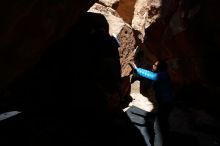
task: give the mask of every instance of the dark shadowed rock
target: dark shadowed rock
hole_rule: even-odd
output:
[[[22,1],[7,1],[1,2],[0,9],[1,24],[0,31],[0,67],[1,71],[0,76],[0,87],[4,88],[7,85],[16,77],[18,76],[37,61],[43,52],[45,52],[46,48],[57,40],[61,38],[77,20],[83,12],[84,13],[96,0],[87,0],[65,1],[63,0],[59,1],[43,0],[28,1],[24,0]]]

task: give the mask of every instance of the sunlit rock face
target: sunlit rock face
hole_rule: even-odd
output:
[[[96,3],[87,11],[89,12],[98,13],[104,15],[109,24],[109,34],[111,35],[116,34],[114,35],[118,35],[123,27],[124,27],[125,23],[122,18],[118,15],[117,11],[116,11],[113,9],[97,3]]]
[[[86,12],[89,8],[95,1],[93,0],[78,0],[70,1],[72,0],[64,1],[65,0],[55,1],[48,0],[40,1],[31,1],[25,0],[21,2],[19,1],[14,1],[13,4],[9,1],[1,2],[0,8],[1,10],[0,18],[1,16],[0,39],[0,70],[1,68],[0,77],[0,87],[4,88],[6,86],[16,77],[20,75],[25,70],[38,60],[41,55],[49,45],[53,43],[57,40],[61,38],[68,30],[78,19],[82,13]]]
[[[129,76],[131,72],[131,67],[127,64],[131,61],[134,60],[134,51],[137,47],[138,46],[145,50],[146,50],[146,48],[143,44],[144,39],[145,35],[145,29],[155,22],[158,17],[159,19],[160,13],[161,1],[159,0],[150,0],[152,1],[140,0],[126,1],[122,0],[118,1],[113,1],[117,3],[117,7],[112,8],[114,7],[108,4],[110,3],[114,3],[111,1],[104,0],[106,1],[99,1],[99,4],[95,4],[90,8],[89,12],[93,12],[103,14],[106,18],[109,24],[109,31],[110,35],[116,35],[120,43],[119,51],[120,57],[122,77],[127,76]]]
[[[113,7],[115,5],[120,1],[118,0],[99,0],[98,2],[104,5],[105,6],[109,7]]]
[[[129,66],[129,62],[133,60],[135,55],[133,52],[136,46],[136,43],[134,34],[133,30],[131,26],[125,22],[123,20],[115,10],[111,8],[104,6],[100,4],[95,4],[87,11],[91,12],[103,14],[107,20],[109,24],[109,34],[116,37],[118,40],[120,45],[118,49],[120,57],[121,69],[121,77],[129,76],[131,71],[131,67]]]
[[[135,4],[134,15],[132,21],[132,27],[136,30],[140,31],[143,37],[145,36],[145,29],[149,27],[152,23],[156,21],[156,20],[160,15],[161,4],[161,0],[137,0]]]

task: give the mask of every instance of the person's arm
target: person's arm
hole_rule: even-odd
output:
[[[145,69],[139,68],[133,68],[136,70],[137,74],[145,78],[155,81],[159,79],[158,77],[158,73],[155,73],[151,71]]]
[[[163,75],[164,77],[163,73],[156,73],[146,69],[140,68],[139,68],[134,64],[136,63],[131,62],[130,64],[131,66],[139,76],[149,79],[154,81],[158,80],[163,79]]]
[[[148,79],[153,80],[153,81],[158,80],[158,73],[155,73],[151,71],[145,69],[139,68],[137,67],[135,63],[132,62],[128,64],[130,64],[130,65],[135,71],[138,75]]]

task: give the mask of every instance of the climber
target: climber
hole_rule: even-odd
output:
[[[155,95],[156,100],[158,104],[158,107],[155,117],[158,117],[158,120],[160,129],[163,139],[164,143],[167,138],[166,136],[167,136],[169,130],[169,126],[168,119],[170,113],[173,105],[173,98],[171,84],[169,75],[167,71],[167,65],[165,60],[160,60],[162,61],[157,61],[153,64],[152,69],[153,70],[142,69],[144,68],[139,68],[133,63],[130,64],[134,70],[134,73],[140,76],[148,79],[152,81],[152,85],[154,89]],[[158,130],[155,130],[154,133],[157,134],[156,131]]]

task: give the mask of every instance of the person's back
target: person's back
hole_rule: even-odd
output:
[[[166,104],[170,104],[173,100],[172,89],[170,81],[170,78],[168,74],[167,73],[163,73],[165,74],[163,75],[167,77],[161,80],[158,80],[153,82],[153,87],[155,92],[155,96],[159,103],[160,102]]]

